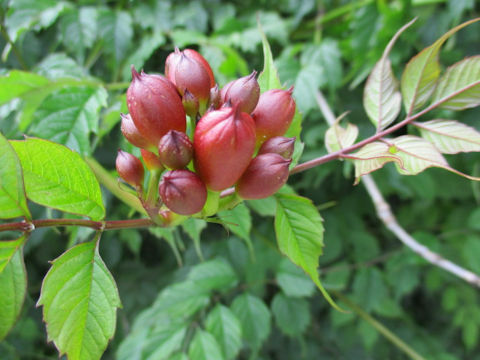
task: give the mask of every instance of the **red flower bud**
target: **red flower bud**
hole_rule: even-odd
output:
[[[280,189],[287,181],[289,173],[289,165],[292,160],[285,159],[279,154],[268,153],[260,155],[254,158],[236,185],[236,190],[239,196],[245,199],[258,199],[265,198],[272,195]]]
[[[280,155],[286,159],[291,159],[294,149],[295,137],[290,138],[279,136],[268,139],[261,146],[259,150],[257,155],[269,153],[275,153]]]
[[[121,130],[124,136],[127,140],[129,142],[133,145],[140,148],[146,149],[150,148],[151,149],[155,149],[155,145],[151,144],[148,140],[141,135],[134,123],[130,115],[131,114],[121,114]]]
[[[127,183],[137,188],[142,188],[143,184],[144,176],[144,169],[143,165],[139,159],[130,153],[119,150],[117,155],[116,162],[116,168],[117,172],[122,179]]]
[[[143,72],[139,74],[132,65],[132,82],[127,91],[127,103],[130,114],[134,123],[141,135],[151,143],[157,145],[160,139],[170,130],[186,131],[186,118],[181,99],[172,83],[161,75],[148,75]]]
[[[274,89],[261,94],[257,105],[252,114],[256,127],[257,141],[261,143],[267,139],[276,136],[282,136],[288,129],[294,116],[296,107],[295,102],[292,97],[293,87],[288,90]]]
[[[210,96],[210,89],[215,86],[214,76],[210,66],[206,60],[197,52],[188,48],[182,52],[177,49],[167,57],[165,67],[165,74],[170,81],[175,85],[179,93],[183,96],[187,89],[199,102],[199,107],[201,113],[205,110]]]
[[[193,146],[189,138],[185,133],[171,130],[160,140],[158,149],[159,151],[159,158],[163,165],[172,169],[181,169],[187,166],[193,156]]]
[[[224,103],[228,101],[233,105],[237,103],[242,112],[251,113],[255,108],[258,102],[260,94],[260,88],[256,76],[257,72],[253,71],[250,75],[240,78],[229,83],[221,90],[221,98]]]
[[[142,157],[146,166],[148,170],[152,171],[153,170],[162,170],[163,166],[158,156],[154,153],[144,149],[140,149]]]
[[[235,106],[232,108],[228,107],[206,113],[199,121],[196,127],[194,136],[195,168],[200,177],[210,190],[219,191],[225,189],[235,184],[250,162],[255,149],[255,126],[251,117],[246,113],[240,111]]]
[[[163,176],[159,186],[159,191],[161,199],[168,208],[174,212],[183,215],[191,215],[201,211],[206,201],[207,195],[207,191],[205,185],[196,174],[188,170],[176,170],[166,172]]]
[[[182,103],[184,107],[185,113],[193,119],[195,119],[197,114],[199,110],[199,103],[198,99],[193,96],[188,90],[185,90],[185,91],[182,98]]]

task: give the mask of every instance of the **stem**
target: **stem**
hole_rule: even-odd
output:
[[[367,322],[379,332],[383,336],[412,359],[417,360],[425,360],[425,358],[419,354],[417,352],[401,339],[382,324],[346,297],[339,292],[332,290],[330,291],[342,301],[354,312],[360,317]]]
[[[113,230],[129,228],[134,228],[158,226],[150,219],[146,219],[142,218],[142,219],[117,220],[107,221],[95,221],[83,219],[44,219],[34,220],[30,222],[17,222],[4,224],[0,224],[0,231],[32,231],[37,228],[54,227],[79,226],[88,227],[97,230]]]
[[[116,179],[94,159],[90,157],[85,157],[84,159],[90,167],[94,173],[99,182],[104,186],[115,196],[125,203],[139,212],[146,215],[147,214],[141,203],[138,198],[131,194],[120,189],[118,183]]]

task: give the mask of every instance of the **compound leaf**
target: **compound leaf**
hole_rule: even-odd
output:
[[[223,360],[224,358],[221,353],[221,351],[219,346],[213,335],[201,329],[197,329],[196,333],[190,345],[189,352],[189,360]]]
[[[205,324],[206,330],[214,336],[220,346],[223,355],[225,359],[234,359],[240,350],[242,345],[242,330],[240,322],[236,315],[228,308],[220,304],[218,304],[207,316]]]

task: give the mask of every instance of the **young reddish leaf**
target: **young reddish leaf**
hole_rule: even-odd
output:
[[[25,296],[27,283],[26,272],[23,259],[22,246],[26,237],[23,236],[18,239],[10,241],[1,241],[0,244],[0,331],[0,341],[6,336],[15,323],[21,311]]]
[[[443,76],[439,80],[433,99],[432,104],[441,103],[440,107],[452,110],[462,110],[480,105],[480,56],[474,56],[465,59],[449,67]]]
[[[360,181],[360,177],[370,173],[383,167],[387,162],[396,162],[401,167],[403,167],[403,163],[401,159],[393,153],[388,144],[381,142],[373,142],[364,146],[358,151],[351,156],[354,160],[356,184]]]
[[[401,95],[398,89],[398,82],[394,75],[391,67],[391,63],[388,56],[394,44],[403,31],[404,31],[416,20],[414,19],[400,29],[389,42],[382,56],[373,69],[367,81],[364,91],[363,104],[369,118],[376,127],[378,131],[385,128],[393,122],[399,114],[401,107]]]
[[[52,266],[43,281],[40,299],[38,301],[37,306],[43,305],[43,316],[47,326],[48,339],[54,342],[61,355],[66,353],[70,360],[81,360],[86,359],[93,360],[100,359],[114,333],[116,325],[116,309],[121,306],[120,300],[117,288],[113,278],[100,257],[98,250],[98,241],[92,241],[75,246],[53,261]]]
[[[405,108],[408,116],[412,114],[417,109],[426,103],[434,91],[440,72],[440,65],[438,61],[438,55],[442,46],[448,38],[461,29],[475,22],[480,20],[480,17],[466,22],[457,26],[446,33],[431,45],[423,50],[409,61],[402,76],[401,83],[401,89]]]
[[[358,136],[358,128],[355,124],[348,123],[346,128],[341,127],[337,122],[326,131],[325,136],[325,145],[329,153],[334,152],[349,146],[353,144]]]
[[[423,138],[435,145],[435,146],[440,152],[448,154],[455,154],[461,152],[469,152],[480,151],[480,132],[471,127],[454,120],[449,120],[438,119],[420,123],[415,122],[412,124],[418,127]]]
[[[457,174],[472,180],[480,180],[480,178],[475,177],[464,174],[450,167],[446,160],[434,145],[426,140],[419,137],[409,135],[406,135],[396,138],[391,141],[395,150],[395,155],[399,157],[403,162],[403,167],[396,166],[400,174],[407,175],[415,175],[430,167],[439,167]]]

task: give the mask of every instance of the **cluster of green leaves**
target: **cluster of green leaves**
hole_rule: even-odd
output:
[[[0,296],[0,339],[21,318],[0,346],[0,358],[59,358],[54,346],[46,344],[47,337],[70,358],[99,358],[116,328],[116,335],[103,358],[148,359],[185,359],[400,358],[405,348],[385,340],[371,318],[376,317],[425,358],[448,360],[478,357],[480,320],[478,292],[403,248],[375,219],[373,208],[360,188],[351,188],[353,167],[359,176],[373,169],[370,158],[364,167],[346,162],[344,167],[326,165],[291,178],[290,187],[270,199],[248,202],[217,215],[226,229],[192,218],[177,228],[107,232],[92,241],[92,229],[78,228],[61,231],[37,229],[27,237],[7,232],[0,246],[0,293],[16,296]],[[162,62],[174,46],[196,46],[212,65],[219,84],[262,67],[262,35],[257,29],[257,17],[271,44],[274,57],[266,50],[266,62],[274,61],[283,85],[295,85],[296,104],[305,117],[302,123],[303,161],[322,155],[349,146],[358,136],[371,134],[370,118],[377,129],[387,129],[399,114],[403,97],[406,116],[430,96],[435,100],[456,90],[442,85],[431,95],[435,83],[469,85],[474,75],[463,76],[465,68],[478,73],[477,57],[456,64],[442,75],[437,55],[449,65],[480,52],[478,23],[452,36],[440,54],[437,38],[462,21],[479,15],[475,1],[437,1],[360,2],[270,1],[233,2],[207,1],[178,2],[166,1],[99,3],[90,1],[0,0],[2,61],[0,84],[0,130],[10,139],[33,136],[63,144],[93,163],[92,154],[107,168],[113,168],[114,149],[130,147],[118,134],[119,112],[126,112],[124,90],[128,86],[130,64],[148,71],[162,71]],[[124,219],[134,212],[114,197],[120,189],[104,171],[103,205],[97,181],[79,155],[60,145],[37,139],[10,142],[0,137],[1,218],[89,217],[100,221],[107,211],[109,219]],[[375,177],[383,193],[392,201],[399,220],[422,244],[478,273],[480,188],[451,174],[432,169],[415,177],[402,177],[387,163]],[[431,121],[413,124],[421,136],[444,154],[477,150],[479,139],[471,126],[478,125],[478,109],[453,114],[449,108],[435,112]],[[413,86],[402,80],[399,93],[396,70],[421,48],[433,43],[416,61],[423,61],[433,69],[436,77],[422,82],[424,96],[409,95]],[[337,114],[350,110],[348,127],[327,127],[317,108],[316,90],[323,89]],[[326,224],[325,247],[320,263],[323,286],[338,297],[340,307],[353,309],[348,315],[331,308],[316,291],[318,256],[322,254],[323,223],[314,204],[319,204]],[[369,85],[390,88],[389,95],[362,110],[362,95],[357,88],[374,68]],[[449,160],[452,167],[479,176],[478,155],[461,154]],[[397,144],[392,154],[373,153],[381,168],[388,161],[407,167],[402,144]],[[383,50],[398,29],[417,15],[419,20],[401,36],[389,55]],[[281,85],[274,72],[261,78],[262,89]],[[422,72],[411,62],[409,80]],[[438,153],[436,165],[447,166],[444,157]],[[298,116],[291,134],[300,132]],[[122,305],[117,323],[115,313],[121,301]],[[45,336],[41,310],[48,325]],[[61,158],[60,166],[47,160]],[[280,254],[279,249],[304,271]],[[108,267],[118,283],[118,293]],[[50,269],[45,264],[56,257]]]

